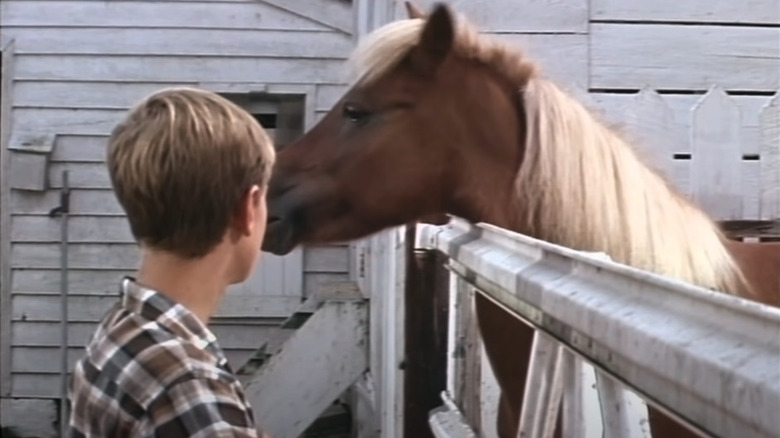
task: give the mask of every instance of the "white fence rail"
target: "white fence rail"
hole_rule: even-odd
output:
[[[595,366],[600,397],[611,397],[611,403],[629,395],[626,388],[678,415],[707,434],[718,436],[777,437],[780,429],[780,310],[708,290],[613,262],[604,258],[558,246],[486,225],[474,226],[457,219],[445,227],[420,226],[419,241],[423,247],[439,250],[449,257],[452,290],[463,290],[464,283],[495,300],[537,329],[536,346],[547,351],[547,361],[556,366],[535,368],[547,388],[526,401],[528,408],[522,415],[521,429],[536,433],[546,429],[545,413],[556,415],[549,407],[557,408],[561,388],[576,375],[579,357]],[[584,404],[564,394],[565,418],[575,419],[564,427],[573,432],[572,436],[584,436],[584,428],[575,422],[584,417]],[[602,411],[605,436],[619,436],[621,431],[634,426],[626,415],[611,416]],[[433,424],[439,419],[461,418],[452,412],[451,403],[431,417]],[[438,423],[433,428],[441,433],[442,425]]]

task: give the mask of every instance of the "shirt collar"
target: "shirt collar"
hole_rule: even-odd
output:
[[[191,342],[199,348],[211,352],[217,359],[220,365],[224,365],[228,362],[223,352],[217,343],[217,338],[209,328],[193,313],[189,309],[165,295],[140,284],[132,276],[126,276],[121,283],[120,292],[122,299],[122,307],[150,321],[154,321],[180,337]]]

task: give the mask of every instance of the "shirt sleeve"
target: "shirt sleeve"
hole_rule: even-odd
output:
[[[170,386],[149,405],[147,415],[148,421],[139,435],[144,437],[195,438],[215,437],[222,438],[261,438],[266,436],[259,434],[255,427],[252,412],[236,384],[217,378],[189,377]]]

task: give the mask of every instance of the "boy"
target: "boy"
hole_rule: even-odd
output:
[[[261,126],[244,110],[216,94],[196,89],[174,88],[153,93],[134,107],[110,135],[107,153],[107,165],[114,192],[125,213],[143,255],[135,278],[127,277],[120,282],[120,300],[103,319],[86,349],[86,356],[77,363],[71,381],[72,406],[69,435],[73,437],[258,437],[250,406],[217,341],[206,325],[228,285],[246,280],[258,259],[266,224],[265,191],[275,157],[272,143]]]

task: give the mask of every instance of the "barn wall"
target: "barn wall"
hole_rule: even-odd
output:
[[[58,397],[59,382],[59,219],[46,217],[50,209],[58,204],[62,169],[69,169],[71,186],[69,336],[71,364],[78,355],[104,311],[115,301],[118,279],[135,268],[139,257],[121,210],[112,193],[103,160],[106,135],[133,102],[152,90],[175,85],[193,85],[219,91],[254,91],[306,93],[306,128],[338,99],[344,81],[343,60],[353,45],[351,33],[352,13],[348,3],[336,0],[284,1],[80,1],[3,0],[0,4],[0,24],[4,41],[15,41],[13,82],[11,87],[12,133],[42,133],[57,134],[48,170],[49,186],[42,192],[13,190],[2,212],[10,223],[10,238],[1,240],[10,254],[10,273],[1,291],[11,304],[10,342],[4,343],[0,355],[10,359],[10,369],[3,368],[3,397]],[[212,326],[236,367],[301,300],[323,282],[348,278],[348,245],[307,247],[299,257],[299,290],[260,301],[255,313],[238,314],[233,310],[214,320]],[[239,295],[230,308],[246,310]]]

